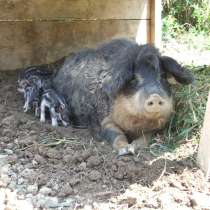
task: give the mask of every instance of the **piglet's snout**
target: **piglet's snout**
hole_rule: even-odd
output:
[[[164,98],[157,94],[153,94],[151,95],[150,95],[148,99],[145,102],[144,106],[146,111],[152,113],[159,113],[165,110],[168,106],[168,102]]]

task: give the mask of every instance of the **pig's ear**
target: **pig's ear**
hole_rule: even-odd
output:
[[[190,72],[180,65],[177,61],[170,57],[166,56],[162,56],[160,59],[162,66],[163,70],[167,73],[167,75],[173,76],[177,82],[183,84],[183,85],[187,85],[193,83],[194,81],[194,77],[191,72]]]

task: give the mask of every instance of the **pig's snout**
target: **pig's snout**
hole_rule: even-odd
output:
[[[145,101],[145,105],[144,106],[146,111],[150,113],[159,113],[165,110],[168,106],[168,101],[159,95],[157,94],[153,94],[149,96],[149,98]]]

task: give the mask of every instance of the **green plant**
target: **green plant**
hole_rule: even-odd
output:
[[[189,30],[193,28],[198,32],[205,32],[206,34],[210,33],[210,0],[163,0],[163,31],[168,29],[171,28],[178,28],[177,23],[183,30],[183,28],[188,31]],[[173,31],[171,32],[177,32],[175,31],[177,30]],[[168,31],[169,33],[171,29]]]
[[[207,100],[208,92],[210,88],[210,67],[191,67],[193,73],[194,73],[196,80],[195,86],[184,87],[178,88],[175,95],[176,106],[176,112],[164,132],[164,136],[166,144],[174,145],[181,140],[189,139],[193,136],[199,135],[200,130],[202,126]]]

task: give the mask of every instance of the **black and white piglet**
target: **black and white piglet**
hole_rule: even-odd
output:
[[[52,124],[54,127],[58,126],[58,123],[61,122],[65,127],[69,125],[70,122],[69,117],[69,112],[68,107],[66,103],[64,98],[55,91],[54,89],[50,88],[45,90],[44,90],[41,96],[40,109],[40,120],[41,122],[45,122],[46,118],[46,112],[47,108],[49,110]]]
[[[30,109],[34,109],[35,111],[35,116],[39,117],[39,110],[40,96],[40,92],[39,88],[35,85],[30,85],[25,87],[23,92],[24,96],[24,100],[25,102],[23,107],[24,111],[25,112],[26,112]]]

